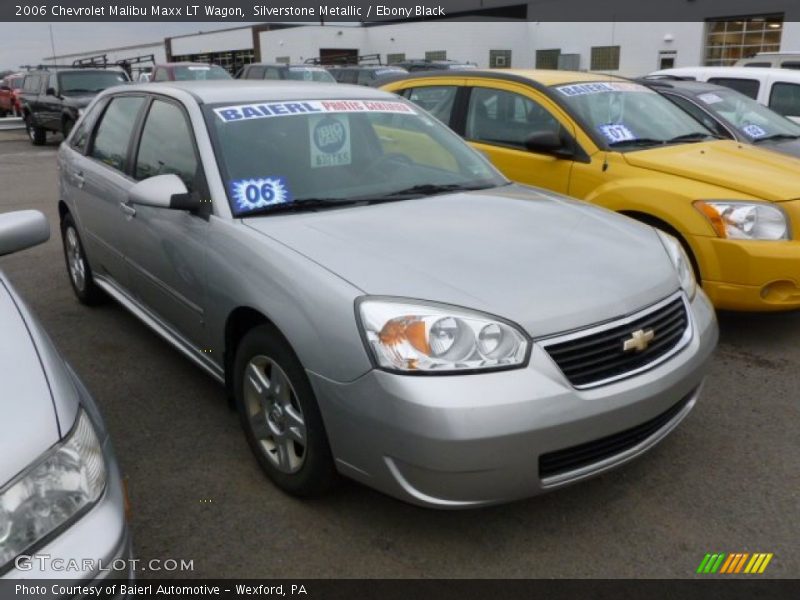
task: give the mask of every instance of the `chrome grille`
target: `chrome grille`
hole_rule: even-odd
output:
[[[689,321],[686,304],[680,296],[671,300],[665,301],[633,317],[598,328],[593,328],[584,335],[577,333],[545,341],[541,344],[574,387],[588,387],[615,380],[653,365],[664,359],[688,339]],[[638,338],[649,337],[651,331],[652,337],[644,350],[632,348],[625,350],[626,340],[632,346]]]

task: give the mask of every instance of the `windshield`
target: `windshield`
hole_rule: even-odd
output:
[[[336,81],[332,75],[324,68],[304,67],[289,67],[287,73],[287,79],[293,80],[308,81],[331,83],[331,82],[336,83]]]
[[[483,189],[508,183],[488,161],[440,123],[406,101],[332,100],[299,100],[204,107],[217,158],[235,215],[269,211],[281,205],[299,205],[305,201],[323,208],[360,201],[369,202],[399,200],[461,189]]]
[[[554,87],[558,94],[570,108],[585,121],[586,125],[603,138],[614,150],[627,151],[668,143],[679,143],[706,139],[714,134],[671,102],[645,86],[628,82],[587,82]]]
[[[782,116],[741,93],[726,88],[700,94],[696,96],[702,106],[726,120],[749,137],[753,141],[779,136],[796,137],[800,136],[800,126]]]
[[[66,94],[72,92],[89,92],[96,93],[113,86],[128,82],[128,80],[124,73],[117,71],[105,71],[101,72],[94,71],[90,72],[75,72],[59,74],[58,79],[61,93]]]
[[[174,67],[175,81],[202,80],[215,80],[232,79],[231,75],[224,69],[215,65],[195,65],[191,66],[178,66]]]

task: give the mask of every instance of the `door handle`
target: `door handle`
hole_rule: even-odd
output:
[[[83,188],[85,181],[84,175],[82,171],[80,171],[75,173],[74,172],[73,176],[76,181],[79,188]]]
[[[129,217],[134,217],[136,214],[136,209],[133,207],[127,204],[128,203],[121,202],[120,204],[120,208],[125,215]]]

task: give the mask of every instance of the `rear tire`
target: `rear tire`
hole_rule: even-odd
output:
[[[71,285],[76,296],[81,303],[91,306],[99,304],[106,300],[107,296],[94,282],[92,272],[85,254],[84,249],[77,228],[71,215],[67,213],[61,221],[62,242],[67,270]]]
[[[46,141],[46,132],[43,128],[33,125],[31,116],[29,115],[25,117],[25,124],[27,133],[32,144],[36,146],[44,145]]]
[[[289,345],[275,327],[265,324],[256,327],[246,334],[237,347],[233,371],[235,401],[246,437],[261,467],[276,486],[292,495],[304,497],[322,494],[330,489],[337,479],[337,475],[323,422],[315,396],[303,367]]]

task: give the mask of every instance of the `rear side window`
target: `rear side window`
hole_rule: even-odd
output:
[[[800,61],[794,60],[796,61],[785,61],[781,64],[781,68],[797,70],[800,69]]]
[[[770,108],[782,115],[789,117],[800,117],[800,85],[787,83],[775,83],[772,88],[769,101]]]
[[[144,102],[144,97],[123,96],[112,99],[103,115],[96,131],[90,154],[94,158],[117,170],[124,170],[131,134],[135,125],[138,114]]]
[[[404,91],[403,96],[407,98],[430,113],[446,125],[450,123],[452,113],[458,88],[455,86],[427,86],[425,87],[413,88]]]
[[[91,134],[92,126],[97,116],[105,105],[105,101],[99,101],[94,104],[82,118],[79,125],[75,130],[70,139],[70,146],[79,152],[84,153],[88,144],[88,141]]]
[[[153,78],[153,81],[167,81],[168,79],[168,73],[166,69],[164,68],[161,68],[157,69],[155,74]]]
[[[733,89],[753,99],[757,99],[760,86],[759,80],[740,78],[709,78],[707,82],[712,83]]]
[[[140,180],[163,174],[174,174],[181,178],[189,191],[193,188],[198,165],[191,130],[183,111],[175,104],[156,99],[152,104],[145,121],[137,157],[134,175],[135,179]]]
[[[749,62],[745,64],[742,66],[749,67],[770,67],[773,65],[769,62]]]

